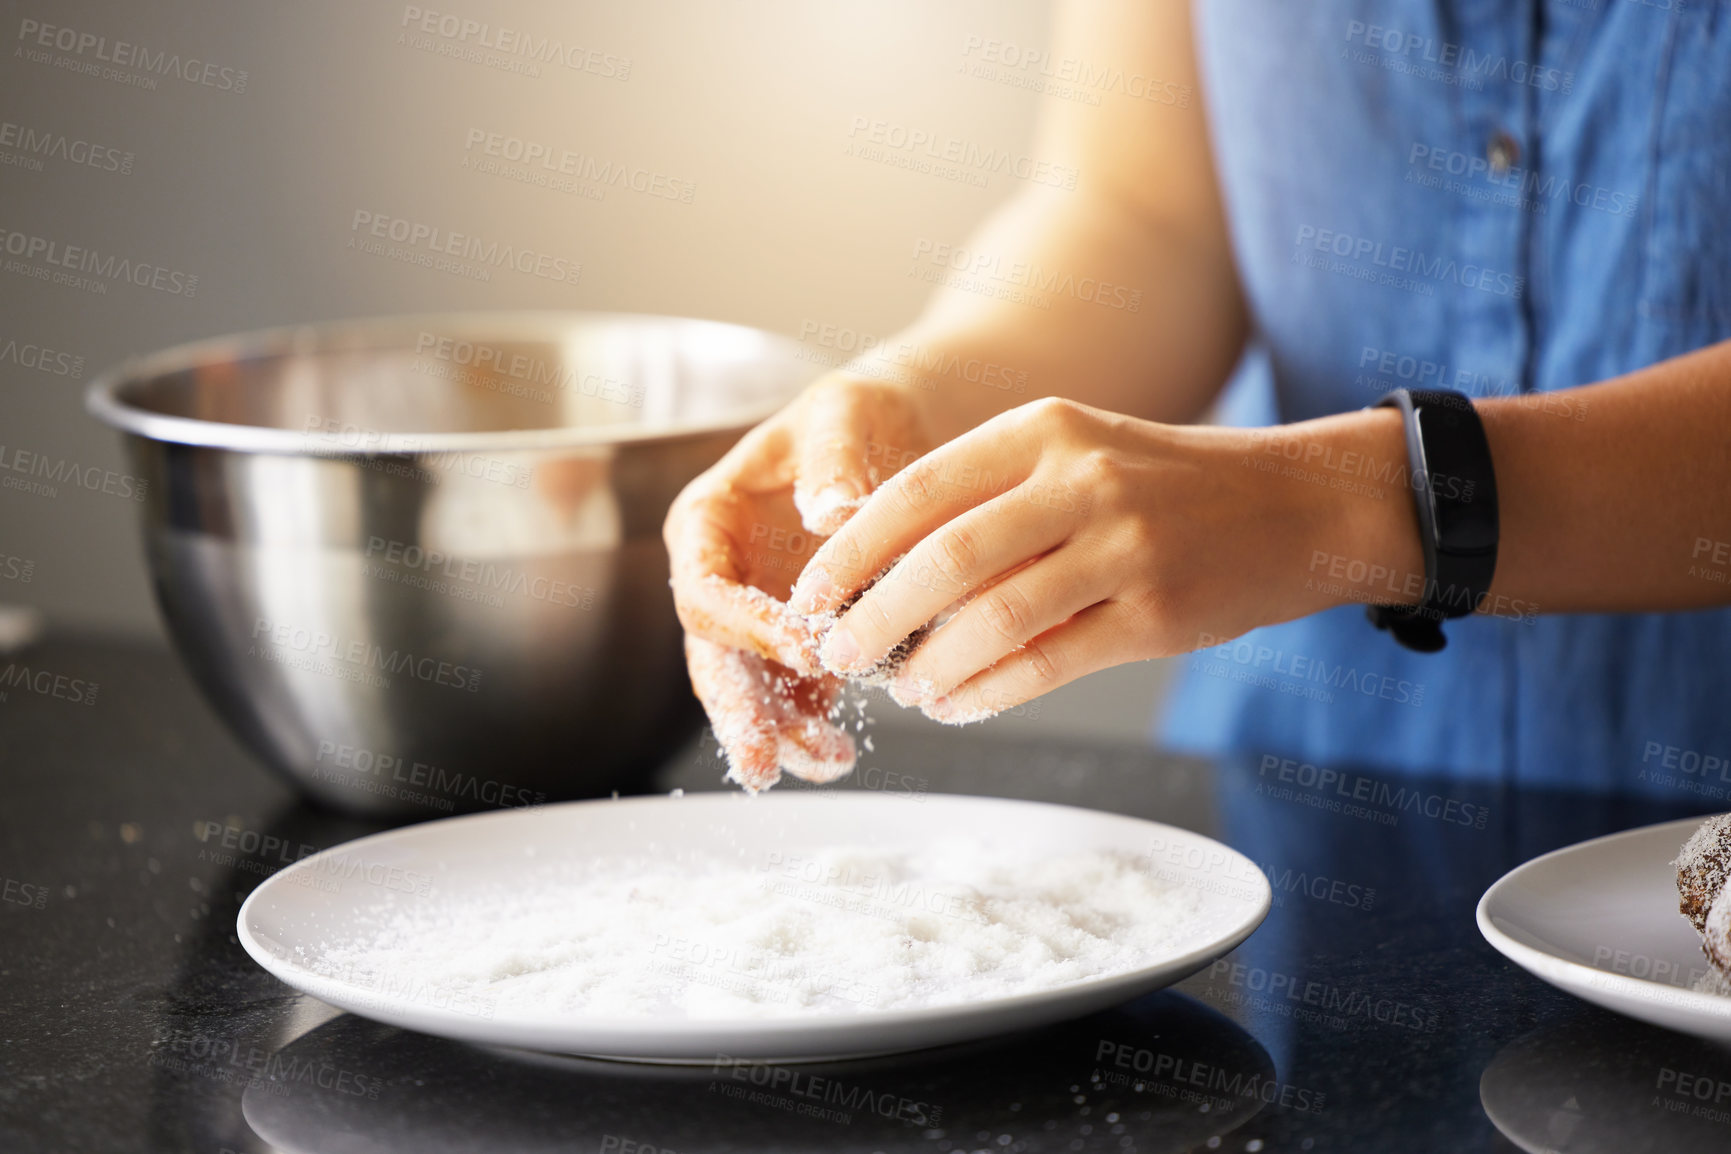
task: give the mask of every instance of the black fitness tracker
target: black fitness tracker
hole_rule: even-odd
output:
[[[1387,393],[1371,407],[1397,407],[1402,411],[1408,460],[1407,476],[1415,502],[1425,568],[1423,600],[1418,606],[1367,605],[1367,616],[1377,628],[1386,630],[1403,646],[1421,652],[1437,652],[1447,645],[1440,622],[1473,613],[1488,592],[1496,564],[1499,532],[1498,505],[1492,462],[1482,423],[1468,396],[1455,390],[1412,390],[1401,388]]]

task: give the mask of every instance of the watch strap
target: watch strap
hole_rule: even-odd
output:
[[[1401,388],[1385,394],[1373,407],[1396,407],[1402,412],[1408,461],[1407,478],[1413,496],[1425,566],[1424,599],[1416,606],[1368,605],[1367,616],[1380,629],[1387,630],[1402,646],[1423,652],[1436,652],[1447,645],[1441,622],[1473,613],[1488,593],[1496,563],[1499,534],[1498,504],[1493,465],[1481,421],[1468,395],[1452,390],[1412,390]]]

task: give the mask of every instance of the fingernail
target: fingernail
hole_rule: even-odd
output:
[[[948,696],[942,696],[924,703],[920,706],[922,713],[929,718],[939,721],[948,721],[954,711],[955,705]]]
[[[860,502],[860,494],[851,486],[840,484],[830,484],[818,492],[814,498],[812,511],[814,518],[821,521],[828,520],[844,509],[851,513],[851,507]]]
[[[778,660],[801,676],[819,676],[825,672],[816,637],[808,632],[793,637],[777,656]]]
[[[823,646],[822,657],[824,665],[831,670],[844,671],[852,671],[859,664],[861,656],[860,647],[845,625],[838,625],[830,634]]]
[[[894,678],[886,688],[889,695],[896,704],[905,708],[921,705],[933,697],[933,688],[930,679],[912,677],[904,673]]]
[[[798,613],[815,613],[834,599],[836,591],[833,584],[825,573],[819,571],[800,577],[790,596],[790,606]]]

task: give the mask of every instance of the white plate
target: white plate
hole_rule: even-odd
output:
[[[1546,982],[1595,1004],[1640,1020],[1701,1037],[1731,1041],[1731,997],[1695,992],[1690,986],[1708,970],[1697,933],[1679,911],[1673,862],[1681,846],[1705,818],[1689,818],[1593,839],[1538,857],[1509,872],[1486,891],[1477,908],[1477,923],[1485,938],[1510,960]]]
[[[1024,801],[956,796],[792,792],[751,798],[737,792],[580,802],[443,819],[361,839],[296,862],[262,883],[241,907],[238,936],[255,961],[290,986],[364,1017],[431,1034],[533,1050],[677,1062],[713,1062],[721,1055],[758,1060],[816,1060],[927,1048],[1056,1022],[1096,1011],[1176,982],[1234,948],[1257,928],[1271,904],[1271,888],[1252,861],[1209,838],[1162,824],[1096,811]],[[398,892],[398,903],[437,900],[509,881],[532,846],[537,862],[640,858],[646,849],[736,861],[743,847],[798,853],[837,844],[916,848],[959,836],[1016,847],[1032,856],[1110,849],[1145,856],[1164,880],[1195,888],[1199,904],[1174,935],[1172,949],[1137,969],[1035,993],[940,1007],[772,1018],[601,1017],[582,1014],[489,1015],[380,987],[348,983],[318,974],[305,962],[378,903],[378,884]]]

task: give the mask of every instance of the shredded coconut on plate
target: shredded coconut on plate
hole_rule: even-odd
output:
[[[919,1009],[1029,993],[1140,968],[1172,953],[1202,904],[1197,890],[1159,881],[1137,857],[1112,851],[1042,857],[960,842],[947,848],[904,850],[834,847],[805,854],[768,853],[759,864],[657,860],[547,863],[526,848],[524,871],[509,884],[442,885],[419,897],[381,889],[372,903],[344,920],[350,935],[325,941],[300,959],[316,974],[414,1000],[473,1007],[498,1015],[563,1014],[674,1019],[764,1018]]]

